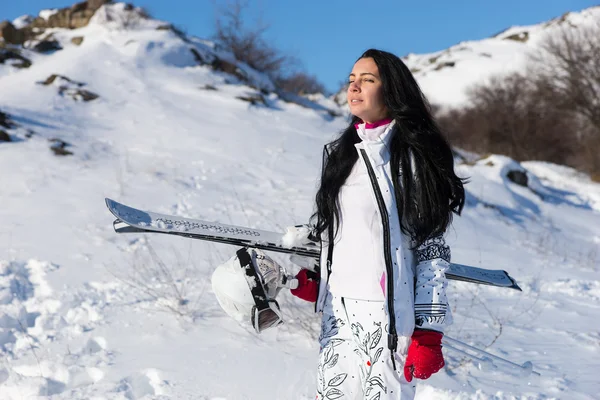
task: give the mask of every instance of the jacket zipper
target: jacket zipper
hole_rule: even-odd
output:
[[[320,242],[319,263],[318,278],[320,278],[316,281],[318,282],[317,287],[317,300],[315,301],[314,310],[316,314],[319,310],[320,285],[320,282],[322,274],[321,273],[321,266],[320,264],[321,256],[323,249],[323,242],[321,239]],[[330,277],[326,278],[329,279],[329,278]]]
[[[387,297],[389,317],[388,348],[391,352],[391,359],[395,371],[396,368],[394,355],[397,348],[397,344],[398,338],[395,323],[394,297],[393,278],[393,270],[391,256],[389,222],[389,218],[380,188],[376,181],[375,174],[364,149],[359,149],[365,163],[375,195],[382,220],[384,240],[384,253],[387,275]]]

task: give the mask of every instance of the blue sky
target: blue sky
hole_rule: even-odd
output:
[[[423,53],[441,50],[462,41],[482,39],[514,25],[526,25],[538,23],[559,16],[568,11],[577,11],[598,4],[597,0],[425,0],[418,1],[398,0],[367,1],[348,0],[249,0],[247,13],[249,25],[254,23],[260,18],[271,26],[264,36],[285,53],[299,58],[308,72],[317,76],[329,90],[336,90],[345,79],[357,57],[366,49],[372,47],[384,49],[401,56],[411,53]],[[133,4],[147,8],[154,17],[173,23],[189,33],[208,39],[214,31],[215,7],[227,4],[227,0],[137,0]],[[25,0],[15,1],[1,0],[0,5],[0,20],[13,19],[24,14],[36,15],[41,9],[66,7],[76,2],[61,0]]]

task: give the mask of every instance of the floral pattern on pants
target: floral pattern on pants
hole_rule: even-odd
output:
[[[332,297],[329,293],[322,319],[321,333],[319,339],[321,347],[317,376],[317,400],[351,399],[380,400],[410,400],[414,398],[415,385],[407,382],[400,372],[402,365],[398,365],[398,357],[396,361],[398,371],[394,370],[390,351],[387,347],[387,328],[384,302]]]

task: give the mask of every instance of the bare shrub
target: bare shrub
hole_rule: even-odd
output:
[[[244,0],[234,0],[219,8],[217,18],[215,22],[216,31],[214,35],[216,42],[224,48],[232,52],[236,59],[245,63],[254,69],[273,77],[278,76],[282,70],[295,60],[291,57],[283,55],[281,51],[267,43],[264,38],[264,34],[268,29],[268,25],[259,22],[253,27],[247,27],[244,23],[246,10],[248,6],[248,2]]]
[[[215,32],[213,36],[217,44],[226,50],[231,52],[237,60],[245,63],[254,69],[267,75],[281,90],[301,95],[326,92],[324,86],[316,77],[304,71],[300,61],[295,57],[284,54],[281,50],[267,42],[264,35],[270,26],[258,20],[252,27],[243,22],[248,20],[247,16],[248,0],[233,0],[218,8],[215,24]]]
[[[600,83],[600,21],[588,26],[566,26],[543,39],[537,52],[532,54],[524,72],[490,78],[488,82],[476,85],[469,89],[468,94],[471,105],[464,109],[452,110],[438,116],[440,124],[453,143],[468,150],[484,153],[489,152],[505,154],[518,160],[542,160],[568,165],[590,173],[593,178],[600,176]]]
[[[574,27],[566,26],[543,39],[540,43],[539,50],[531,54],[524,72],[492,77],[488,82],[473,86],[467,91],[471,105],[465,108],[447,111],[438,117],[439,123],[454,144],[467,150],[483,153],[498,153],[505,154],[517,160],[542,160],[571,166],[590,173],[593,178],[600,177],[600,84],[600,21],[591,25]]]
[[[467,92],[472,105],[463,110],[452,110],[438,117],[438,122],[453,143],[467,150],[483,153],[490,152],[504,154],[517,160],[544,160],[562,164],[566,163],[573,153],[576,139],[567,113],[556,108],[553,102],[554,93],[550,82],[533,82],[524,75],[516,73],[506,76],[494,77],[487,83],[474,86]]]
[[[591,24],[579,26],[575,29],[571,27],[563,27],[555,35],[547,36],[541,44],[539,51],[531,56],[532,69],[535,77],[535,83],[551,79],[555,96],[554,100],[557,108],[572,116],[573,127],[577,128],[578,150],[576,156],[571,159],[569,164],[577,168],[582,169],[596,176],[600,173],[600,105],[600,21],[595,21]]]
[[[277,78],[276,83],[279,88],[285,91],[300,95],[320,93],[325,93],[326,90],[323,84],[318,80],[316,76],[303,72],[297,72],[285,77]]]
[[[147,240],[141,240],[141,246],[136,249],[130,267],[119,271],[110,271],[115,277],[129,286],[139,301],[149,301],[159,310],[172,313],[178,317],[182,317],[194,319],[201,318],[211,310],[200,310],[198,305],[199,299],[205,294],[207,278],[201,275],[190,254],[184,257],[179,251],[173,248],[166,256],[160,257]],[[165,257],[170,258],[167,262]]]
[[[600,132],[600,20],[592,24],[575,28],[571,27],[563,27],[554,35],[547,36],[542,42],[539,51],[531,56],[535,73],[542,81],[551,79],[556,96],[556,102],[557,106],[570,112],[574,112],[582,116]]]

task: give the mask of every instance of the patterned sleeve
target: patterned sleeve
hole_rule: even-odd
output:
[[[444,272],[450,267],[450,248],[447,246],[443,237],[440,236],[426,241],[415,250],[415,255],[417,262],[416,273],[415,296],[415,324],[416,328],[432,330],[443,332],[445,326],[450,325],[452,320],[446,294],[447,282]]]

